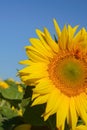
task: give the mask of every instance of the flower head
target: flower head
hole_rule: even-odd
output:
[[[2,80],[0,80],[0,88],[5,89],[9,88],[9,85],[5,82]]]
[[[87,33],[84,27],[77,33],[76,32],[78,26],[72,27],[69,24],[68,27],[65,25],[61,32],[61,30],[58,25],[55,19],[54,20],[54,24],[56,32],[58,38],[55,42],[46,27],[43,32],[39,30],[35,30],[39,38],[31,38],[30,40],[31,44],[32,45],[24,47],[26,48],[26,53],[28,57],[28,60],[21,61],[20,63],[26,65],[26,67],[19,71],[19,74],[23,82],[27,85],[33,84],[36,86],[33,90],[33,94],[32,99],[36,99],[33,102],[32,106],[34,105],[46,103],[46,108],[44,114],[43,113],[44,120],[47,120],[49,116],[54,114],[55,112],[56,114],[56,126],[61,129],[64,130],[65,119],[67,122],[73,130],[75,129],[77,122],[79,116],[82,119],[85,124],[87,124],[87,72]]]
[[[18,92],[22,93],[23,92],[23,88],[19,85],[18,86]]]

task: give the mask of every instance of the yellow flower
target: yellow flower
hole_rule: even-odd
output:
[[[0,88],[6,89],[9,88],[8,84],[1,80],[0,81]]]
[[[33,89],[33,93],[32,100],[35,99],[33,102],[32,106],[45,103],[47,104],[46,107],[44,114],[43,113],[44,120],[47,120],[49,116],[55,114],[56,112],[56,124],[57,128],[64,130],[65,123],[65,119],[72,129],[73,130],[75,129],[79,116],[82,119],[85,124],[87,124],[87,72],[87,33],[84,27],[77,33],[76,32],[78,26],[72,27],[70,25],[66,26],[65,24],[64,28],[61,31],[55,19],[54,20],[54,24],[56,32],[58,38],[55,42],[52,38],[47,28],[44,28],[44,32],[41,31],[37,29],[36,32],[39,38],[31,38],[30,40],[31,44],[32,45],[24,47],[26,48],[26,53],[29,58],[30,59],[19,62],[27,66],[18,72],[20,76],[22,81],[27,85],[34,84],[35,88]]]
[[[9,78],[6,80],[13,82],[14,82],[14,79],[10,78]]]
[[[16,113],[20,116],[24,115],[23,114],[23,112],[21,108],[19,109],[17,109],[13,106],[11,107],[12,111],[18,112]]]
[[[23,92],[23,88],[19,85],[18,86],[18,92],[22,93]]]
[[[23,114],[22,109],[20,109],[17,111],[18,115],[22,116]]]
[[[15,108],[13,105],[11,108],[14,112]]]

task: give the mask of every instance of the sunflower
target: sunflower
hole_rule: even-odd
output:
[[[24,47],[26,48],[26,53],[28,57],[28,60],[24,60],[20,62],[21,64],[26,65],[23,69],[19,70],[19,74],[21,78],[22,81],[27,85],[35,85],[35,89],[34,87],[33,90],[32,100],[34,100],[32,106],[40,104],[46,103],[46,106],[45,111],[42,116],[44,117],[44,120],[47,120],[51,115],[56,114],[56,124],[57,128],[64,130],[65,122],[66,120],[72,130],[74,130],[77,124],[78,118],[79,117],[83,120],[84,124],[86,124],[87,125],[87,76],[87,33],[85,28],[83,28],[77,32],[76,33],[78,26],[72,27],[70,25],[66,26],[66,24],[62,30],[61,30],[58,25],[55,19],[53,20],[56,33],[56,40],[53,40],[47,28],[46,29],[45,27],[43,32],[37,29],[36,32],[39,38],[30,38],[30,42],[31,44],[32,45]]]
[[[5,81],[1,80],[0,81],[0,88],[5,89],[9,88],[9,86]]]

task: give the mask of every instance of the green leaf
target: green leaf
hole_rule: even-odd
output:
[[[2,128],[4,128],[4,130],[13,130],[15,126],[17,126],[21,124],[24,124],[23,118],[19,116],[15,117],[14,117],[10,119],[4,121],[2,125]]]
[[[23,99],[24,97],[24,99],[32,97],[32,88],[34,88],[34,86],[30,87],[32,86],[26,86],[25,92],[24,95]]]
[[[40,126],[45,124],[45,123],[42,117],[41,116],[44,111],[43,106],[44,108],[44,105],[40,105],[32,107],[30,105],[30,103],[26,108],[26,109],[23,116],[27,124],[28,123],[32,125]]]
[[[84,123],[81,119],[80,116],[77,123],[77,125],[84,125]]]
[[[14,117],[18,115],[17,112],[18,111],[13,110],[15,111],[10,110],[12,109],[6,106],[2,107],[2,109],[1,114],[9,119],[10,118]]]
[[[10,87],[6,89],[2,89],[1,92],[2,96],[7,99],[22,99],[23,97],[24,92],[23,94],[23,92],[19,92],[18,90],[18,86],[14,84],[10,84],[9,86]]]
[[[4,130],[4,128],[2,127],[0,127],[0,130]]]
[[[56,114],[55,114],[51,116],[50,116],[46,122],[46,123],[51,130],[56,130]]]
[[[21,106],[24,107],[25,107],[30,103],[31,99],[30,96],[29,98],[23,99],[22,100]]]

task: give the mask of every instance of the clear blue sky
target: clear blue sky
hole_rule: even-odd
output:
[[[53,18],[57,18],[56,19],[59,24],[61,28],[65,25],[63,24],[70,24],[73,26],[79,24],[80,26],[80,28],[84,26],[86,29],[87,27],[87,0],[41,0],[0,0],[0,78],[4,79],[11,78],[15,79],[16,80],[20,80],[18,79],[20,78],[16,77],[17,69],[21,69],[23,66],[17,63],[19,62],[19,61],[23,59],[23,60],[27,58],[25,54],[25,51],[24,46],[29,45],[28,39],[32,37],[36,37],[35,29],[38,28],[42,30],[45,26],[48,28],[52,35],[54,34]]]

